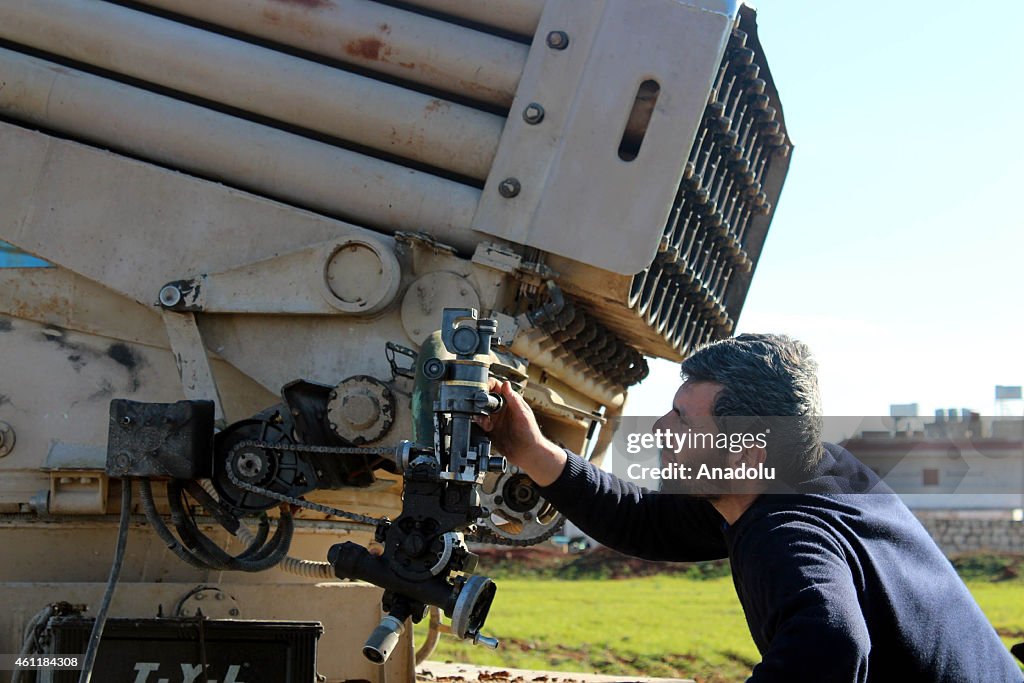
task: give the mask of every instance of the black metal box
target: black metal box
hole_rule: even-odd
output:
[[[113,399],[110,404],[106,471],[109,476],[188,479],[210,478],[212,471],[212,444],[214,429],[214,404],[210,401],[181,401],[171,404],[138,402],[125,399]]]
[[[204,683],[202,664],[206,661],[206,683],[315,683],[316,646],[324,627],[318,622],[215,620],[200,618],[159,618],[155,619],[108,619],[98,651],[92,680],[98,683]],[[79,617],[56,617],[49,624],[51,654],[83,654],[86,650],[94,619]],[[77,683],[80,671],[52,671],[52,683]]]

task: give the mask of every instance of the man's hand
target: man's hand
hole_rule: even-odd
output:
[[[510,383],[491,378],[489,382],[489,391],[500,395],[504,401],[503,409],[492,415],[476,417],[475,421],[484,431],[488,432],[494,448],[522,470],[540,486],[547,486],[557,480],[563,469],[567,458],[565,452],[542,434],[531,409],[513,389]]]

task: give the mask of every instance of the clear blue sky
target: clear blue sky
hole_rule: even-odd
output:
[[[1024,24],[1024,5],[1017,3],[853,3],[765,0],[757,3],[759,32],[781,99],[795,148],[789,175],[739,325],[739,331],[783,331],[808,343],[817,355],[826,415],[887,415],[890,403],[919,403],[925,415],[938,407],[964,407],[992,415],[994,384],[1024,384],[1024,326],[1021,303],[1021,274],[1024,270],[1024,172],[1024,66],[1019,33]],[[678,384],[678,366],[656,361],[650,378],[632,393],[628,413],[661,414]]]

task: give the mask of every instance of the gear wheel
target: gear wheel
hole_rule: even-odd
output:
[[[507,471],[499,474],[489,473],[485,477],[480,490],[481,506],[490,512],[478,522],[482,537],[493,536],[497,542],[506,541],[518,545],[530,545],[543,541],[558,532],[564,520],[554,508],[541,497],[537,485],[517,467],[511,465]]]

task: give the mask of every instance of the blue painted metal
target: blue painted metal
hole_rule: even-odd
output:
[[[49,263],[24,252],[5,242],[0,241],[0,268],[26,268],[53,267]]]

